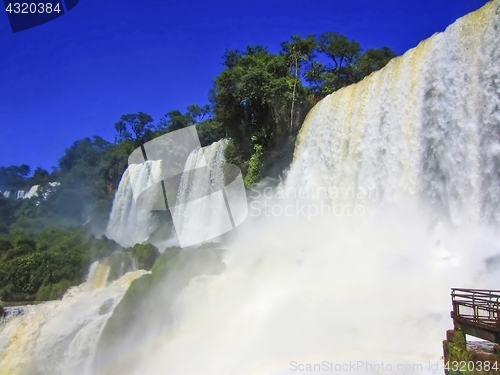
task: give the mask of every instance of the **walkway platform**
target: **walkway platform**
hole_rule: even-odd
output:
[[[460,329],[463,333],[483,339],[495,343],[500,344],[500,290],[467,289],[453,288],[451,292],[453,309],[451,312],[455,330]]]

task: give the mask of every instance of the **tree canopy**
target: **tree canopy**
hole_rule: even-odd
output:
[[[94,255],[84,243],[82,233],[105,227],[109,218],[113,198],[133,150],[158,136],[190,126],[196,126],[202,147],[224,138],[230,139],[225,152],[226,162],[238,165],[243,173],[245,185],[249,186],[266,176],[278,177],[291,163],[297,133],[309,109],[326,95],[360,80],[385,66],[395,55],[388,47],[363,51],[359,43],[337,32],[326,32],[318,36],[311,35],[304,37],[295,35],[280,44],[280,50],[274,54],[262,45],[251,45],[242,50],[227,50],[222,57],[222,69],[214,79],[205,105],[191,104],[184,110],[170,108],[157,122],[148,114],[141,111],[120,116],[114,125],[116,133],[114,142],[95,136],[78,140],[68,147],[52,172],[26,165],[0,167],[0,191],[28,190],[32,185],[41,185],[38,196],[22,200],[9,199],[0,194],[0,282],[8,286],[0,288],[0,297],[5,296],[28,298],[57,298],[69,286],[81,281],[81,270]],[[138,245],[130,250],[143,267],[150,267],[157,254],[157,250],[148,245]],[[60,182],[56,188],[48,182]]]

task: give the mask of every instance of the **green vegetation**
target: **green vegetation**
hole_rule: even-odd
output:
[[[91,261],[108,255],[119,245],[106,239],[95,239],[90,233],[101,233],[108,221],[114,195],[127,165],[129,155],[134,149],[156,137],[192,125],[196,125],[202,147],[224,138],[229,139],[225,154],[227,162],[241,167],[246,187],[267,176],[277,177],[288,167],[292,159],[296,136],[303,120],[310,108],[327,94],[358,81],[384,66],[395,54],[387,47],[363,51],[358,43],[338,33],[327,32],[318,36],[294,37],[282,43],[278,53],[271,53],[263,46],[248,46],[244,51],[228,50],[223,57],[223,69],[215,79],[208,98],[209,104],[188,106],[184,112],[174,108],[157,121],[144,112],[124,114],[114,125],[116,136],[113,143],[96,136],[77,141],[67,148],[51,173],[38,167],[33,171],[28,165],[0,167],[0,191],[28,190],[31,186],[40,185],[38,195],[30,199],[9,199],[0,194],[0,298],[22,300],[59,298],[68,287],[81,282]],[[131,253],[141,268],[150,269],[159,251],[150,245],[137,245],[132,249],[119,249]],[[172,218],[163,212],[158,214],[168,223]],[[58,187],[51,186],[48,182],[59,182]]]
[[[271,53],[263,46],[248,46],[245,51],[227,50],[223,57],[223,69],[215,79],[208,99],[209,103],[202,106],[192,104],[183,112],[177,109],[170,110],[156,123],[150,115],[142,112],[125,114],[113,125],[117,133],[113,144],[98,136],[77,141],[67,149],[51,173],[39,168],[32,171],[28,165],[0,167],[0,191],[28,190],[32,185],[42,185],[39,196],[28,200],[4,199],[0,194],[0,233],[7,233],[18,227],[34,233],[53,227],[70,231],[81,230],[85,226],[94,232],[106,226],[114,193],[127,166],[128,157],[135,148],[156,137],[195,124],[203,147],[225,137],[231,140],[226,152],[226,160],[241,167],[247,187],[265,176],[277,177],[290,163],[298,130],[309,109],[327,94],[358,81],[387,64],[396,55],[387,47],[363,51],[358,43],[338,33],[326,32],[320,35],[303,38],[296,35],[282,43],[279,53]],[[61,186],[50,188],[48,181],[57,181]]]
[[[443,359],[445,366],[445,372],[450,375],[483,375],[500,374],[500,345],[491,343],[492,347],[492,351],[486,351],[483,346],[481,349],[472,347],[468,347],[465,334],[460,329],[447,331],[447,337],[443,344]]]
[[[263,147],[261,144],[255,143],[253,149],[254,147],[254,153],[252,154],[248,163],[248,170],[244,178],[244,182],[246,186],[250,186],[260,180],[263,162]],[[251,140],[257,141],[256,136]]]
[[[105,227],[112,203],[113,195],[126,168],[128,155],[133,151],[134,145],[129,141],[124,141],[118,144],[112,144],[97,136],[92,139],[87,138],[76,142],[66,150],[59,162],[58,168],[50,174],[45,174],[38,168],[31,178],[25,173],[21,175],[14,167],[0,168],[1,183],[0,187],[1,191],[18,189],[27,190],[35,184],[42,184],[37,197],[22,200],[8,199],[0,195],[0,233],[7,233],[16,228],[21,228],[33,234],[48,228],[57,228],[70,231],[81,230],[84,225],[94,226],[90,229]],[[49,186],[47,181],[56,181],[61,184],[56,187]],[[15,181],[15,185],[8,185],[6,181]],[[45,182],[40,179],[43,174]]]
[[[275,177],[286,168],[291,161],[296,135],[305,116],[311,107],[326,95],[348,85],[359,81],[374,71],[383,67],[395,54],[387,47],[369,50],[363,53],[358,43],[349,40],[341,34],[326,32],[318,37],[310,36],[303,38],[296,36],[281,44],[281,51],[277,54],[270,53],[263,46],[250,46],[244,51],[231,50],[225,53],[223,63],[225,69],[216,78],[211,98],[215,120],[220,123],[226,134],[233,142],[232,148],[227,150],[226,157],[227,161],[238,165],[243,171],[245,184],[248,186],[265,176]],[[317,56],[331,60],[333,64],[320,62]]]
[[[69,286],[78,284],[83,281],[86,267],[89,263],[89,253],[84,236],[81,232],[65,232],[54,230],[48,230],[40,233],[35,239],[24,233],[17,231],[12,234],[9,241],[3,240],[0,247],[0,299],[21,301],[38,299],[43,300],[61,297]]]
[[[60,298],[70,286],[78,285],[83,282],[92,260],[108,257],[111,259],[115,256],[122,258],[119,254],[129,252],[140,268],[150,269],[159,254],[157,249],[152,245],[135,245],[133,249],[125,249],[106,237],[96,238],[87,235],[82,232],[69,232],[56,229],[47,229],[33,236],[24,231],[17,229],[12,232],[10,236],[0,240],[0,300],[12,301],[46,300]]]
[[[159,255],[158,249],[154,246],[150,244],[135,244],[132,250],[132,254],[136,261],[139,269],[150,270]]]

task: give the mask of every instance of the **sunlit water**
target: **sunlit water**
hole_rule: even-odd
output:
[[[406,373],[442,373],[442,341],[452,324],[450,317],[450,287],[497,288],[500,284],[499,256],[500,240],[496,229],[500,215],[500,29],[499,2],[493,2],[456,22],[443,33],[435,35],[362,82],[328,96],[313,109],[303,125],[289,178],[278,190],[260,188],[249,191],[251,201],[248,220],[227,237],[226,269],[221,275],[195,277],[173,305],[174,324],[151,339],[139,340],[124,353],[123,360],[133,358],[135,365],[128,369],[131,374],[189,374],[226,375],[354,372],[363,373],[404,373],[400,366],[408,366]],[[98,334],[109,313],[97,313],[106,299],[119,300],[125,289],[119,281],[95,292],[79,290],[80,295],[33,308],[45,313],[42,325],[29,314],[15,319],[0,329],[0,373],[88,374]],[[113,210],[128,206],[111,222],[120,243],[120,220],[134,221],[130,199],[116,195]],[[148,218],[133,223],[140,239],[149,234]],[[75,326],[82,327],[68,346],[65,341]],[[118,374],[114,370],[118,365],[107,368],[107,373]]]
[[[70,289],[61,301],[53,301],[37,305],[23,307],[23,314],[11,318],[7,317],[6,322],[0,323],[0,374],[80,374],[89,373],[92,364],[93,354],[101,331],[116,305],[120,301],[131,282],[145,273],[145,271],[138,271],[130,272],[115,281],[108,283],[109,266],[95,262],[91,267],[87,281],[79,286]]]

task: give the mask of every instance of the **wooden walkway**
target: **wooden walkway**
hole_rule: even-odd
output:
[[[465,289],[453,288],[451,292],[453,308],[451,312],[451,316],[453,320],[455,329],[459,329],[466,334],[500,344],[500,290]]]

